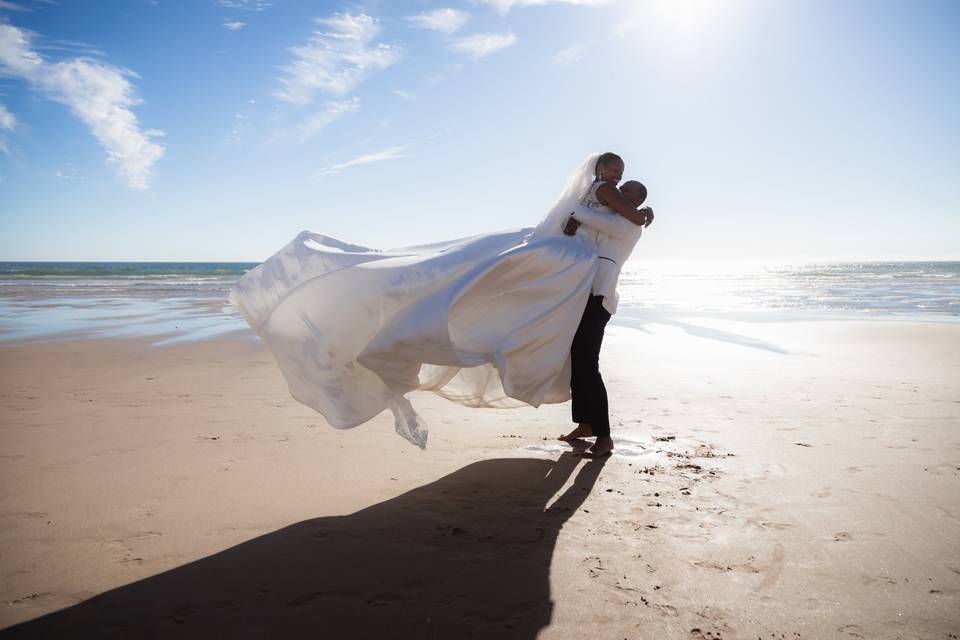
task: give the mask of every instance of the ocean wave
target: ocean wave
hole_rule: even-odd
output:
[[[764,310],[826,312],[848,312],[879,315],[916,314],[958,316],[960,305],[960,262],[864,263],[800,265],[651,264],[636,262],[626,264],[619,286],[621,305],[643,308],[706,312]],[[223,303],[234,282],[256,263],[0,263],[0,299],[66,298],[76,296],[87,298],[169,299],[179,297]]]

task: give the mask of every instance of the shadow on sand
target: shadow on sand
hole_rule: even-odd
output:
[[[603,466],[602,460],[583,464],[572,485],[547,508],[549,502],[583,460],[574,453],[563,453],[557,461],[538,459],[496,459],[474,463],[434,482],[350,515],[306,520],[169,571],[102,594],[79,604],[1,631],[1,638],[262,638],[534,638],[552,619],[549,577],[552,554],[562,525],[587,498]]]

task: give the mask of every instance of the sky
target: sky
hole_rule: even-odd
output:
[[[643,181],[656,216],[632,260],[799,262],[960,259],[960,3],[954,1],[812,0],[379,0],[340,2],[293,0],[0,0],[0,261],[142,260],[147,261],[264,260],[305,229],[376,248],[399,247],[535,225],[551,206],[568,174],[592,151],[617,151],[626,161],[625,178]]]

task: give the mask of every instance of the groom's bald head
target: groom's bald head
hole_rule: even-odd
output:
[[[640,182],[631,180],[624,183],[619,188],[621,192],[633,206],[638,207],[642,205],[647,196],[647,188]]]

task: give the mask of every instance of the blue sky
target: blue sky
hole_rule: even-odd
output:
[[[768,0],[518,0],[319,2],[284,0],[126,0],[106,1],[0,0],[0,260],[263,260],[305,228],[381,249],[533,225],[551,205],[567,174],[589,151],[615,150],[626,159],[626,177],[644,181],[658,218],[635,253],[635,259],[794,261],[960,259],[960,3],[950,1]]]

